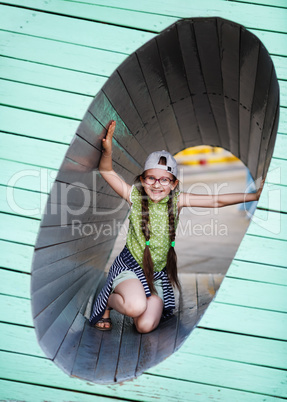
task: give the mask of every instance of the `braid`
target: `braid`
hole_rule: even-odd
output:
[[[143,266],[146,279],[149,287],[151,291],[151,293],[156,293],[156,290],[154,285],[153,276],[154,272],[153,267],[153,263],[148,245],[146,245],[144,250],[143,259]],[[143,187],[142,187],[141,191],[142,199],[142,231],[146,241],[149,241],[150,237],[149,220],[149,215],[148,198]]]
[[[175,221],[173,200],[174,198],[173,192],[172,192],[167,204],[169,217],[169,230],[170,246],[167,258],[167,264],[166,268],[168,277],[172,285],[177,287],[179,289],[181,288],[177,273],[177,256],[175,251],[171,244],[175,239]]]

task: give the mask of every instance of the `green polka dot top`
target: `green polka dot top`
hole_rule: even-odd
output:
[[[166,265],[168,252],[170,247],[170,243],[168,227],[168,209],[167,204],[169,197],[167,196],[156,204],[152,200],[148,199],[149,211],[150,244],[149,246],[154,266],[154,271],[161,271]],[[143,268],[143,255],[146,244],[145,243],[145,238],[142,232],[141,225],[142,216],[141,195],[136,187],[132,186],[130,198],[132,205],[131,211],[129,217],[129,227],[126,245],[129,250],[139,265]],[[174,207],[175,225],[177,226],[178,221],[177,206],[179,192],[176,192],[174,199]]]

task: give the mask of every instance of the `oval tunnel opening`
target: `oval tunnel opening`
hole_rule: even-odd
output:
[[[46,355],[67,373],[95,383],[108,383],[119,382],[136,377],[150,367],[158,363],[178,349],[200,319],[208,304],[197,305],[187,282],[182,295],[177,295],[178,307],[175,315],[149,334],[137,334],[130,319],[113,312],[113,324],[116,329],[104,334],[89,325],[84,315],[90,298],[103,284],[105,267],[117,237],[119,228],[128,214],[128,206],[108,186],[100,176],[97,169],[101,153],[101,141],[111,120],[118,122],[114,138],[113,162],[115,170],[130,184],[141,171],[148,153],[166,148],[173,155],[189,147],[204,145],[224,148],[240,159],[249,170],[254,180],[266,176],[272,155],[277,131],[279,110],[279,88],[273,64],[268,52],[257,38],[240,25],[220,18],[181,19],[143,46],[125,60],[112,75],[90,105],[67,152],[51,192],[38,236],[33,259],[31,288],[32,310],[37,338]],[[116,229],[96,236],[103,224]],[[86,224],[89,231],[80,231]]]

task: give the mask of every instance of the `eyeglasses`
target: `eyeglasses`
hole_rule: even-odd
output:
[[[145,183],[149,185],[154,185],[157,181],[161,184],[159,185],[165,186],[169,185],[172,181],[175,181],[167,177],[162,177],[158,179],[157,179],[153,176],[145,176],[144,179]]]

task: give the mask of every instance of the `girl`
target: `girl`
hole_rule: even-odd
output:
[[[95,301],[90,319],[90,323],[100,330],[111,330],[112,324],[109,317],[111,308],[123,314],[132,317],[138,333],[148,333],[157,327],[162,316],[168,316],[172,314],[175,304],[172,286],[180,287],[177,274],[176,255],[174,249],[176,228],[180,211],[184,207],[200,207],[215,208],[245,202],[258,200],[262,190],[263,182],[256,193],[249,194],[239,193],[219,195],[199,195],[188,193],[178,193],[177,164],[172,155],[165,151],[154,152],[147,158],[143,173],[137,177],[134,186],[128,184],[118,176],[112,167],[112,139],[116,124],[113,120],[108,129],[107,135],[102,141],[103,151],[99,166],[100,173],[110,186],[131,205],[130,221],[126,245],[111,267],[106,283]]]

